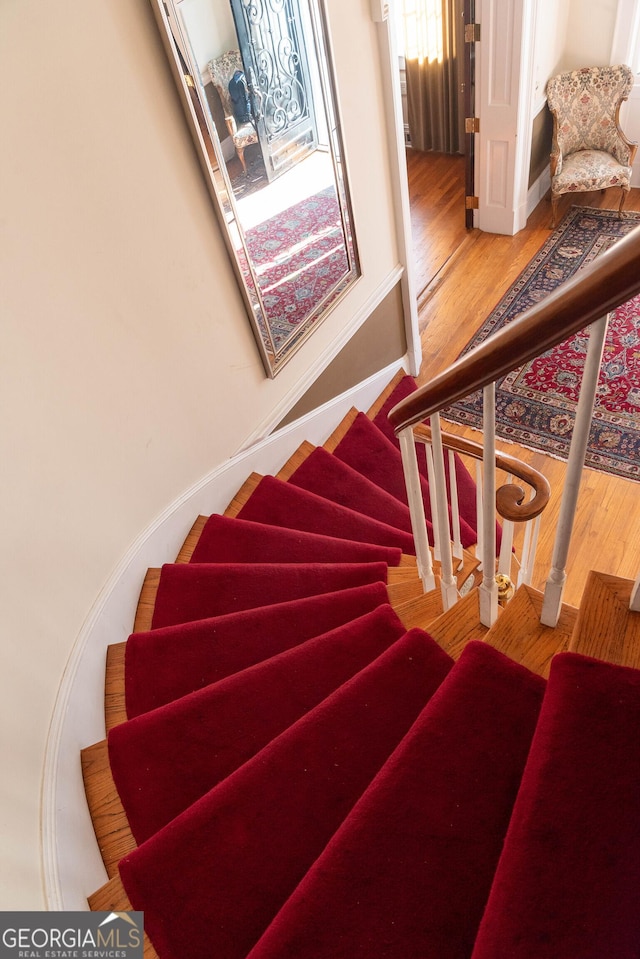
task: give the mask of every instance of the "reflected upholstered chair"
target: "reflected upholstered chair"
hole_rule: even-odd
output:
[[[244,70],[239,50],[232,50],[208,62],[208,70],[212,81],[220,97],[222,103],[227,129],[233,141],[235,149],[244,171],[246,174],[246,165],[244,157],[244,151],[247,146],[258,142],[258,137],[252,122],[238,124],[234,116],[232,103],[228,88],[229,83],[236,70]]]
[[[561,74],[550,79],[547,85],[547,100],[554,122],[552,148],[550,160],[553,226],[555,226],[559,196],[568,193],[604,190],[610,187],[621,187],[620,212],[630,187],[632,165],[638,145],[629,141],[620,128],[619,115],[621,105],[628,97],[633,84],[633,72],[625,65],[604,67],[591,67]]]

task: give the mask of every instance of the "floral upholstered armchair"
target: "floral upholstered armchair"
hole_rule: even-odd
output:
[[[554,122],[552,148],[550,160],[553,226],[555,226],[559,196],[567,193],[602,190],[613,186],[621,188],[620,212],[630,186],[632,165],[638,145],[629,141],[620,128],[619,117],[620,106],[628,97],[633,84],[633,72],[625,65],[604,67],[591,67],[561,74],[550,79],[547,85],[547,98]]]
[[[250,122],[238,123],[234,115],[232,101],[229,92],[229,83],[237,70],[243,71],[243,66],[239,50],[232,50],[208,62],[208,68],[211,79],[220,97],[222,103],[227,129],[233,141],[235,149],[244,171],[246,174],[246,165],[244,155],[244,151],[247,146],[258,142],[258,137],[254,125]]]

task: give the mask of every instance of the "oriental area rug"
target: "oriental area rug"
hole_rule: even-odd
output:
[[[269,328],[275,351],[279,352],[296,332],[298,327],[313,317],[321,303],[326,307],[340,292],[338,285],[349,270],[349,263],[344,243],[342,219],[335,188],[329,187],[299,202],[246,231],[246,242],[254,265],[263,303],[269,317]],[[244,254],[239,251],[241,265],[245,268]]]
[[[496,382],[496,433],[504,439],[561,459],[568,457],[589,335],[587,328]],[[585,466],[622,477],[640,480],[640,297],[636,297],[616,310],[611,316],[602,363]],[[463,351],[463,355],[513,320],[526,309],[542,299],[586,264],[640,224],[640,214],[633,212],[619,214],[605,210],[573,207],[498,304]],[[444,411],[443,418],[482,429],[482,396],[478,391]]]

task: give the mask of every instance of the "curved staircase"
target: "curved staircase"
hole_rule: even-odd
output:
[[[417,573],[400,456],[387,420],[388,410],[416,387],[409,377],[398,377],[367,414],[351,413],[321,449],[304,444],[276,477],[250,476],[223,516],[198,517],[176,561],[147,574],[130,640],[108,649],[105,692],[106,740],[82,751],[87,800],[109,881],[90,898],[91,909],[145,911],[145,955],[169,959],[371,959],[522,959],[637,959],[640,954],[640,827],[640,614],[628,612],[632,583],[594,572],[578,610],[564,605],[556,628],[540,625],[541,593],[522,585],[489,630],[479,624],[477,584],[475,488],[461,461],[456,460],[464,553],[455,574],[465,597],[444,613],[439,591],[425,594]]]

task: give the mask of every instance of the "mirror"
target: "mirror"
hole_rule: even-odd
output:
[[[360,275],[329,48],[323,0],[152,0],[170,61],[175,74],[254,333],[268,375],[273,377]]]

